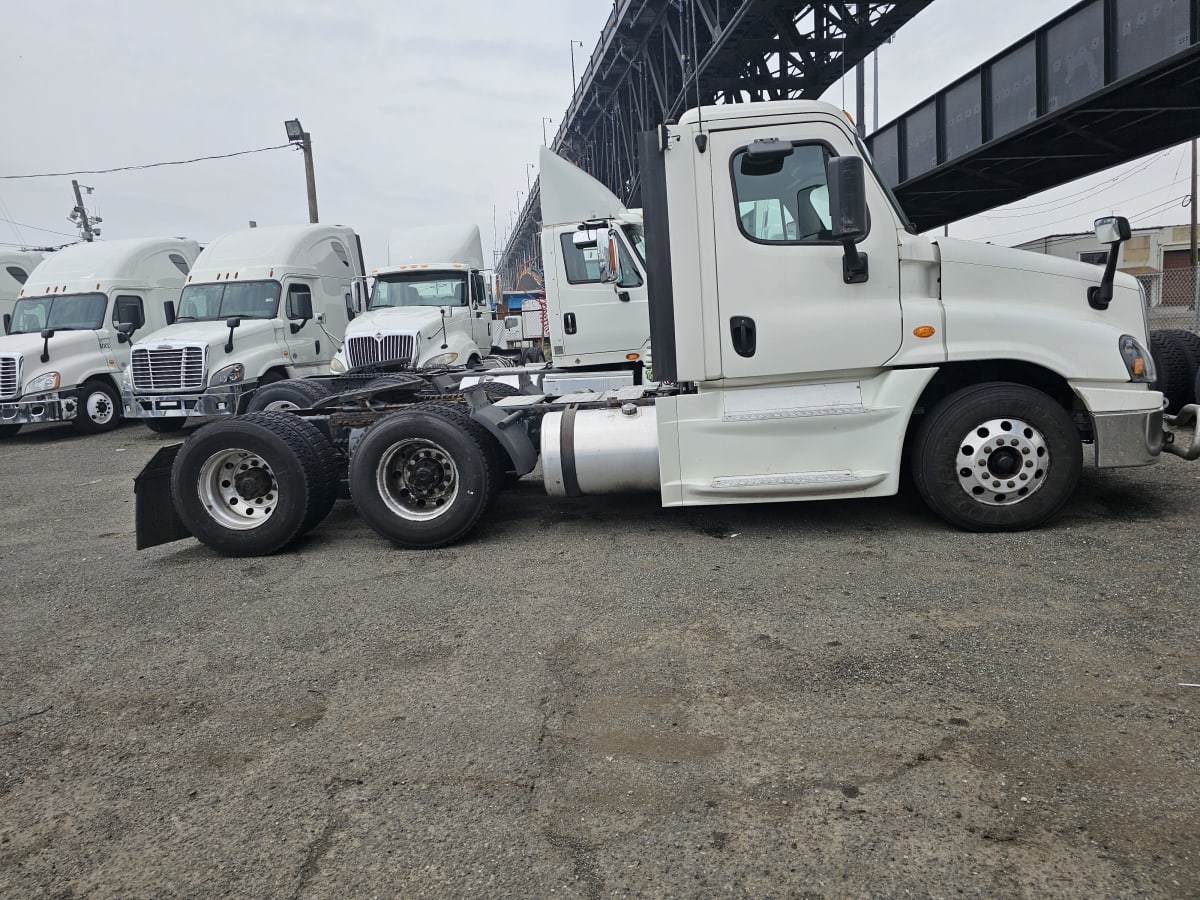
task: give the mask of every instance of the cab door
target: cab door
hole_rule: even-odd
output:
[[[557,289],[564,354],[571,357],[639,349],[649,335],[645,280],[620,228],[614,225],[612,229],[570,230],[558,233],[556,251],[561,261]],[[611,236],[616,241],[618,270],[615,284],[602,281],[600,262],[601,245]]]
[[[869,233],[857,249],[868,256],[867,280],[848,284],[843,271],[844,248],[832,239],[826,161],[835,155],[858,155],[849,137],[827,122],[755,126],[712,133],[708,155],[712,182],[722,377],[802,381],[816,374],[879,367],[896,353],[901,343],[902,325],[899,287],[898,220],[878,185],[868,176]],[[762,159],[761,139],[775,139],[775,155]]]
[[[328,340],[313,319],[306,320],[301,314],[302,306],[307,299],[308,310],[312,310],[314,317],[318,306],[318,299],[314,292],[319,289],[318,279],[289,279],[285,287],[282,301],[282,340],[287,349],[290,365],[297,370],[298,378],[315,373],[317,367],[330,355],[326,346]]]
[[[487,294],[486,283],[482,273],[473,270],[470,274],[470,299],[471,333],[472,339],[481,352],[485,354],[489,351],[491,345],[490,324],[492,320],[490,305]]]

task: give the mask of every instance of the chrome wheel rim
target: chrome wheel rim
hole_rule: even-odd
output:
[[[452,506],[460,487],[459,473],[455,462],[443,447],[429,439],[409,438],[397,442],[383,454],[376,468],[376,483],[379,494],[390,511],[399,517],[411,521],[429,521],[442,515]]]
[[[91,421],[98,425],[105,425],[111,422],[116,412],[115,405],[107,394],[102,391],[95,391],[88,395],[85,408],[87,415]]]
[[[1051,464],[1049,446],[1043,434],[1031,424],[1017,418],[999,418],[986,421],[965,434],[959,443],[956,464],[958,481],[963,490],[974,500],[988,506],[1011,506],[1026,500],[1044,486]]]
[[[214,519],[224,527],[235,530],[249,530],[260,527],[268,521],[274,513],[279,499],[278,483],[267,462],[255,453],[240,449],[228,449],[212,455],[201,468],[198,485],[200,498]]]
[[[290,412],[300,409],[299,405],[292,401],[286,400],[276,400],[265,405],[262,410],[267,412],[278,411]]]

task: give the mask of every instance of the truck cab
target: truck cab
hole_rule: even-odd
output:
[[[32,272],[43,259],[44,255],[37,251],[5,250],[0,249],[0,315],[6,323],[10,321],[14,304]]]
[[[556,367],[627,367],[645,360],[650,342],[642,210],[629,210],[600,182],[543,146],[540,152],[540,175],[542,222],[541,240],[551,346]],[[602,277],[601,264],[611,240],[617,268],[611,280]]]
[[[200,249],[195,241],[176,239],[131,239],[75,244],[53,253],[32,271],[15,302],[0,345],[0,436],[10,436],[29,423],[70,422],[82,433],[105,431],[118,426],[121,416],[119,385],[130,358],[131,336],[164,327]]]
[[[174,431],[190,419],[236,414],[246,393],[271,382],[329,372],[329,365],[355,312],[354,284],[364,276],[357,234],[349,227],[320,225],[288,225],[244,229],[226,234],[209,244],[199,256],[180,295],[178,313],[173,323],[146,335],[133,346],[132,362],[122,387],[122,401],[126,417],[143,419],[154,431]]]
[[[481,361],[490,342],[491,304],[485,272],[479,228],[474,225],[447,225],[395,230],[389,237],[388,266],[372,271],[373,280],[366,311],[347,327],[345,344],[330,364],[334,375],[365,365],[393,361],[406,361],[410,368],[475,365]]]

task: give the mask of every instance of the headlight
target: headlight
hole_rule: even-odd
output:
[[[1153,358],[1141,345],[1135,338],[1129,335],[1123,335],[1119,341],[1119,348],[1132,382],[1139,383],[1153,383],[1156,379],[1156,374]]]
[[[56,372],[48,372],[31,379],[27,384],[25,388],[25,392],[30,393],[34,393],[55,390],[60,386],[60,373]]]
[[[456,361],[459,355],[456,353],[444,353],[431,358],[424,363],[424,366],[443,366],[450,365]]]
[[[332,374],[341,374],[346,371],[346,367],[342,361],[335,355],[331,360],[329,366]]]
[[[244,380],[244,364],[238,363],[218,369],[209,379],[210,386],[218,386],[236,383],[240,382]]]

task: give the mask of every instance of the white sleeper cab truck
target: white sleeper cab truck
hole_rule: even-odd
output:
[[[625,209],[615,194],[586,173],[544,147],[540,149],[540,174],[542,222],[541,241],[552,354],[556,366],[575,368],[641,368],[650,343],[642,211]],[[618,261],[615,275],[610,278],[601,268],[609,253]]]
[[[153,431],[175,431],[191,418],[231,415],[244,410],[246,395],[254,389],[287,379],[325,373],[355,311],[355,299],[364,273],[358,236],[351,228],[316,224],[251,228],[225,234],[206,246],[194,265],[180,297],[176,321],[141,338],[132,348],[131,362],[121,390],[125,416],[142,419]],[[298,394],[294,405],[310,405],[313,398]]]
[[[7,250],[0,249],[0,315],[5,323],[5,332],[10,321],[14,304],[32,272],[43,259],[43,254],[35,251]]]
[[[119,383],[129,360],[132,336],[163,327],[172,315],[190,267],[200,253],[197,242],[180,239],[130,239],[74,244],[51,254],[31,273],[15,303],[0,345],[0,436],[13,435],[25,424],[70,421],[84,434],[116,428],[121,418]]]
[[[347,327],[345,345],[332,360],[331,371],[335,374],[378,363],[397,362],[412,368],[473,365],[480,362],[484,354],[479,348],[488,346],[491,312],[479,228],[474,225],[448,225],[396,230],[390,235],[387,267],[372,271],[374,279],[366,312]]]
[[[545,392],[527,376],[519,395],[491,399],[476,385],[456,397],[446,376],[412,376],[403,397],[398,384],[386,403],[348,393],[339,407],[299,414],[265,413],[206,426],[181,445],[162,449],[138,478],[138,541],[144,546],[191,534],[225,554],[271,553],[320,522],[344,485],[369,526],[403,548],[442,547],[472,532],[502,486],[540,463],[547,492],[566,496],[652,490],[666,507],[887,496],[908,479],[933,511],[954,526],[983,532],[1037,527],[1062,509],[1077,486],[1087,445],[1100,469],[1154,464],[1164,449],[1187,459],[1200,457],[1193,404],[1167,417],[1149,349],[1145,301],[1135,278],[1114,272],[1119,244],[1130,235],[1126,219],[1098,221],[1097,237],[1110,251],[1106,268],[1011,249],[917,234],[877,174],[845,114],[812,100],[711,106],[643,135],[640,146],[651,335],[657,384],[566,395]],[[605,240],[606,278],[614,278],[620,262]]]

